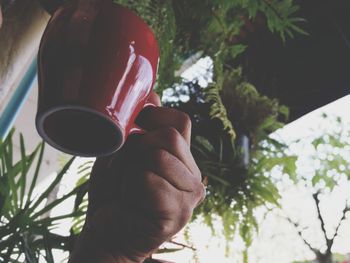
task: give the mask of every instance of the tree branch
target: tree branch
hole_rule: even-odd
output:
[[[317,255],[320,254],[320,251],[312,247],[312,245],[303,237],[302,232],[303,231],[299,230],[299,224],[293,221],[287,216],[285,216],[285,219],[294,226],[297,231],[297,233],[299,236],[303,241],[308,248]]]
[[[327,251],[329,249],[330,251],[329,245],[331,240],[327,237],[325,226],[325,223],[320,210],[319,203],[320,203],[319,196],[319,192],[316,193],[312,195],[316,205],[318,217],[319,221],[320,219],[321,227],[322,231],[324,235],[327,247]]]
[[[180,246],[184,248],[185,248],[192,249],[190,250],[196,251],[196,248],[195,248],[191,246],[189,246],[185,244],[174,241],[173,240],[170,240],[166,242],[168,242],[168,243]]]
[[[339,236],[338,235],[338,232],[340,227],[342,223],[345,219],[346,217],[346,213],[350,211],[350,206],[349,208],[346,204],[342,212],[342,216],[335,230],[335,232],[333,236],[330,241],[330,249],[332,248],[334,241],[335,237]]]

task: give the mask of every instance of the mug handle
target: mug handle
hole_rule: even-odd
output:
[[[157,96],[153,96],[153,94],[151,94],[148,98],[143,108],[144,110],[147,107],[159,107],[159,100]],[[136,124],[134,123],[131,129],[130,130],[130,135],[140,134],[144,134],[146,131],[140,127]]]

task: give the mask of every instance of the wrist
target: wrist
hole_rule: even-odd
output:
[[[70,263],[90,262],[97,263],[143,263],[146,258],[129,256],[122,253],[113,251],[113,253],[104,248],[96,237],[88,229],[84,229],[80,235],[72,253],[69,262]]]

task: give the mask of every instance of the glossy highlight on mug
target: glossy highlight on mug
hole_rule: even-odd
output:
[[[135,106],[137,105],[139,100],[143,98],[145,92],[149,92],[149,87],[153,86],[152,82],[153,80],[149,77],[153,75],[152,68],[151,64],[145,57],[135,54],[135,48],[131,45],[129,46],[130,54],[129,59],[122,77],[111,100],[111,103],[105,109],[124,126],[128,121],[123,114],[123,112],[131,112],[135,110]],[[128,94],[126,97],[129,101],[120,101],[119,97],[120,98],[124,92]],[[125,83],[133,83],[130,87]]]
[[[38,111],[36,121],[38,132],[48,143],[64,152],[81,156],[100,156],[113,153],[121,147],[130,133],[139,130],[134,122],[139,112],[145,107],[156,79],[159,56],[157,42],[153,33],[146,23],[134,13],[128,9],[114,3],[110,0],[76,0],[65,4],[54,13],[45,30],[40,46],[38,58],[39,96]]]

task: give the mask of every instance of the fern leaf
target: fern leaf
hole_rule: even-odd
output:
[[[228,118],[227,112],[225,107],[221,99],[221,97],[218,89],[217,86],[213,85],[213,86],[207,88],[206,91],[206,101],[210,103],[211,103],[211,107],[210,112],[209,114],[212,119],[217,119],[221,121],[224,129],[230,137],[233,145],[236,137],[236,133],[231,122]]]

